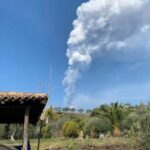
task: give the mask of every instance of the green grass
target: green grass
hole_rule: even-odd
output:
[[[136,143],[135,139],[131,138],[122,138],[124,137],[119,138],[109,137],[110,138],[106,138],[99,140],[101,139],[84,139],[84,140],[82,143],[79,139],[63,138],[57,138],[45,139],[41,139],[41,141],[40,150],[45,150],[43,149],[49,148],[49,149],[61,147],[65,148],[65,150],[74,150],[79,149],[80,146],[87,145],[93,145],[98,146],[110,144],[126,144],[130,146],[132,150],[132,148]],[[20,144],[23,142],[20,140],[16,140],[18,141],[13,142],[9,140],[2,140],[1,142],[0,140],[0,144],[12,145],[16,144]],[[37,139],[33,139],[35,140],[30,140],[31,145],[32,149],[32,150],[36,150],[37,148]]]

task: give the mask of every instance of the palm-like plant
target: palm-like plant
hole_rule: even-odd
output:
[[[43,111],[39,121],[38,122],[39,129],[38,142],[37,150],[41,149],[40,148],[40,141],[42,129],[47,125],[51,123],[51,121],[55,120],[56,118],[57,120],[57,113],[53,111],[52,107],[51,107],[49,108],[48,108]]]
[[[115,103],[110,104],[112,105],[105,105],[99,106],[101,107],[92,112],[93,117],[94,116],[98,116],[103,117],[109,119],[112,125],[113,131],[113,135],[116,136],[120,136],[121,134],[121,123],[128,115],[131,111],[131,108],[127,105],[122,105],[117,102]]]
[[[52,108],[47,108],[45,112],[45,118],[46,124],[47,124],[56,119],[57,118],[57,114],[54,112]]]

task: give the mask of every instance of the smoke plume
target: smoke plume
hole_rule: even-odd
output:
[[[67,40],[68,47],[66,55],[68,58],[68,68],[66,72],[65,71],[65,76],[63,82],[65,89],[65,98],[70,106],[73,102],[73,98],[75,93],[75,88],[77,80],[81,77],[82,71],[87,69],[90,64],[97,54],[101,54],[106,51],[113,51],[122,50],[128,47],[131,51],[134,44],[135,45],[138,43],[135,43],[137,36],[139,37],[143,34],[150,30],[150,15],[149,11],[150,5],[150,1],[146,0],[90,0],[82,4],[78,7],[77,12],[77,18],[73,22],[73,29],[70,34],[68,41]]]

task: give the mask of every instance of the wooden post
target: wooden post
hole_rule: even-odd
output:
[[[24,120],[24,127],[23,140],[23,150],[27,150],[28,144],[28,131],[29,119],[30,107],[28,107],[30,106],[26,107],[25,111]]]
[[[37,150],[40,150],[40,141],[41,135],[42,125],[40,123],[40,128],[38,137],[38,141]]]

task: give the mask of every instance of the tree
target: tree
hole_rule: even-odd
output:
[[[4,124],[4,126],[2,136],[3,139],[8,139],[9,137],[10,125],[8,124]]]
[[[140,137],[140,144],[142,147],[142,149],[147,150],[149,150],[150,146],[150,141],[149,143],[150,139],[150,102],[146,107],[144,104],[140,104],[139,109],[140,107],[139,112],[140,120],[139,118],[140,122],[140,129],[139,131],[140,135],[139,133]]]
[[[48,137],[45,133],[47,130],[49,134],[51,129],[51,126],[48,125],[49,123],[57,118],[57,113],[54,112],[51,106],[50,108],[48,108],[44,111],[43,112],[40,119],[38,123],[39,128],[38,141],[38,148],[37,149],[39,150],[40,146],[40,138],[42,133],[41,133],[43,130],[45,137]]]
[[[42,130],[42,134],[43,138],[50,138],[52,136],[51,131],[52,126],[51,125],[47,125],[43,127]]]
[[[79,128],[78,124],[74,121],[68,121],[64,123],[63,128],[63,132],[64,136],[69,137],[74,137],[74,138],[78,136],[79,132]]]
[[[79,109],[78,110],[79,113],[83,113],[84,111],[85,110],[81,108]]]
[[[98,108],[94,110],[93,111],[91,114],[93,116],[97,116],[101,117],[101,116],[106,118],[109,119],[112,125],[113,131],[113,135],[116,136],[120,136],[121,134],[121,123],[128,115],[131,111],[130,107],[125,105],[118,104],[118,102],[114,103],[110,104],[112,105],[101,105],[100,108]]]
[[[53,121],[54,116],[52,108],[48,108],[47,110],[46,108],[45,114],[45,118],[47,123],[49,123],[52,119]]]
[[[91,111],[92,110],[88,109],[87,108],[86,113],[90,114],[88,113],[91,113]]]
[[[64,109],[63,107],[63,112],[68,112],[70,110],[69,107],[65,107]]]
[[[94,138],[98,138],[100,133],[105,133],[112,130],[110,122],[108,119],[104,119],[96,117],[91,117],[87,119],[84,126],[84,130],[85,134],[93,138],[94,136]]]
[[[54,110],[59,113],[60,113],[64,110],[60,107],[55,107]]]
[[[75,108],[70,108],[70,110],[73,114],[76,110]]]

